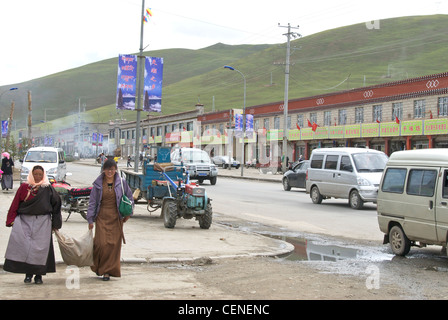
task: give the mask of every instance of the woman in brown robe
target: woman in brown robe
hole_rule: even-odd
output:
[[[121,254],[121,243],[124,242],[123,227],[123,223],[129,219],[129,216],[125,217],[121,216],[118,209],[122,194],[122,184],[127,197],[133,201],[132,193],[130,188],[124,180],[120,178],[117,172],[117,165],[114,160],[110,159],[104,163],[102,174],[94,181],[92,190],[90,196],[87,218],[89,225],[89,229],[93,228],[95,222],[94,248],[93,255],[94,265],[90,268],[99,276],[103,276],[103,280],[109,280],[110,276],[117,277],[121,276],[120,260]]]

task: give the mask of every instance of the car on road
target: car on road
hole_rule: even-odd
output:
[[[235,167],[237,170],[240,166],[240,162],[232,158],[232,159],[228,156],[216,156],[212,158],[213,163],[218,166],[222,166],[224,170],[226,168],[232,167]]]
[[[189,174],[190,179],[196,180],[200,183],[203,183],[205,179],[210,181],[211,185],[215,185],[217,181],[218,171],[215,164],[211,160],[207,152],[197,148],[175,148],[172,152],[170,157],[171,161],[174,165],[183,165]],[[159,160],[160,154],[158,156],[158,162],[163,162]]]
[[[282,183],[285,191],[290,191],[292,187],[299,188],[306,188],[306,173],[309,166],[309,160],[304,160],[299,162],[294,162],[289,169],[283,176]]]

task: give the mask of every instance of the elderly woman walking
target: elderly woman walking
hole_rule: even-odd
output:
[[[11,158],[9,153],[7,152],[3,152],[2,155],[3,157],[2,162],[1,169],[3,172],[1,180],[2,190],[6,190],[13,189],[13,172],[14,162]]]
[[[132,192],[127,183],[119,177],[117,170],[117,164],[112,158],[104,162],[103,173],[93,182],[93,187],[90,196],[89,205],[87,213],[87,220],[89,224],[89,229],[93,228],[95,221],[94,249],[93,254],[94,265],[90,269],[99,276],[103,276],[103,280],[109,280],[110,276],[117,277],[121,277],[121,268],[120,264],[121,250],[121,243],[124,242],[123,227],[123,223],[129,219],[129,216],[124,217],[120,214],[118,209],[123,192],[133,202]]]
[[[27,179],[27,183],[21,184],[16,193],[7,215],[6,226],[12,228],[8,244],[5,255],[5,262],[3,268],[6,271],[26,274],[24,283],[30,283],[34,274],[34,280],[36,284],[42,284],[42,275],[56,271],[52,237],[52,230],[61,228],[62,224],[61,205],[61,199],[49,182],[43,166],[36,165],[30,172]]]

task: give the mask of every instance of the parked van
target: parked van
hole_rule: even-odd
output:
[[[431,245],[447,246],[448,222],[448,149],[418,149],[420,150],[398,151],[393,153],[387,164],[382,178],[378,196],[377,213],[379,228],[385,234],[383,243],[389,243],[393,253],[402,256],[406,255],[410,250],[411,246],[416,245],[422,246]]]
[[[63,149],[51,147],[33,147],[28,150],[23,160],[20,160],[21,166],[20,183],[25,182],[29,173],[35,165],[41,165],[45,170],[47,174],[48,178],[53,178],[59,181],[65,179],[67,174],[66,167],[65,155]]]
[[[363,148],[322,148],[313,150],[310,159],[310,167],[308,168],[306,182],[306,193],[309,193],[313,203],[320,204],[323,199],[332,198],[337,198],[348,199],[352,209],[362,209],[364,202],[376,202],[379,183],[388,158],[385,153],[373,149]]]

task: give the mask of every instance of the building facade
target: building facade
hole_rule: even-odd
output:
[[[388,155],[397,150],[421,148],[434,148],[448,147],[448,72],[410,79],[327,94],[291,100],[288,101],[287,127],[284,131],[284,118],[283,101],[279,102],[247,107],[245,113],[253,115],[254,121],[253,125],[255,134],[245,139],[244,148],[240,148],[241,139],[232,137],[232,110],[204,114],[198,117],[203,135],[203,143],[215,153],[224,154],[233,153],[239,160],[244,149],[244,161],[264,158],[274,162],[282,153],[283,132],[287,132],[287,150],[286,154],[290,161],[296,161],[301,154],[307,160],[313,149],[321,147],[346,146],[368,147],[383,151]],[[208,143],[213,140],[213,147]]]

